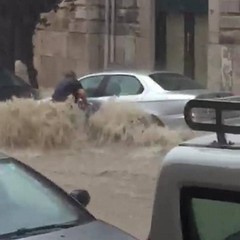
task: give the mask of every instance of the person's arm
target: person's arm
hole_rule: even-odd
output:
[[[85,92],[83,88],[82,88],[78,90],[78,97],[82,100],[84,105],[86,106],[88,102],[87,101],[87,97]]]
[[[79,99],[83,100],[81,102],[81,108],[84,110],[86,107],[88,103],[87,101],[87,97],[84,89],[82,85],[79,81],[76,81],[75,84],[75,93],[74,95],[76,104],[79,100]]]

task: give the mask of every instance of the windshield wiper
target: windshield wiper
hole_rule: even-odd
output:
[[[55,230],[65,229],[77,226],[79,222],[75,221],[73,222],[72,222],[61,224],[55,224],[43,226],[38,227],[34,228],[22,228],[10,233],[5,233],[7,234],[0,235],[0,239],[7,239],[5,238],[11,239],[15,239],[19,237],[23,237],[27,235],[34,235],[40,232],[46,232],[50,231]]]

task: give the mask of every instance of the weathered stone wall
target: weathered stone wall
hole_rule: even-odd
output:
[[[116,20],[116,63],[122,66],[126,66],[134,68],[139,68],[150,69],[154,67],[154,16],[154,5],[152,0],[147,1],[145,0],[116,0],[117,5]]]
[[[96,3],[89,4],[90,0],[82,1],[79,0],[74,3],[63,2],[57,12],[51,12],[41,16],[46,18],[50,25],[47,27],[43,27],[39,25],[36,31],[34,43],[35,45],[35,64],[39,74],[39,81],[41,86],[52,86],[60,79],[64,71],[71,69],[75,70],[79,75],[84,74],[92,70],[98,69],[101,65],[101,61],[100,56],[102,55],[103,47],[100,36],[104,30],[101,11],[103,7],[95,1]]]
[[[210,22],[209,45],[208,60],[209,67],[208,78],[208,84],[211,89],[217,90],[221,89],[226,90],[230,90],[236,93],[236,94],[240,94],[240,27],[240,0],[211,0],[210,3],[210,11],[209,13],[211,21]]]
[[[68,0],[62,3],[58,11],[45,14],[50,24],[48,27],[39,25],[35,37],[35,65],[38,69],[40,86],[47,87],[51,87],[60,79],[63,72],[70,69],[75,70],[79,76],[91,72],[104,69],[105,32],[106,33],[104,17],[105,13],[105,0],[76,0],[72,2]],[[196,30],[196,66],[196,77],[202,81],[206,81],[209,88],[214,90],[225,89],[233,90],[240,93],[240,67],[240,14],[239,0],[209,0],[209,17],[208,24],[209,29],[205,28],[207,18],[197,19],[199,23]],[[108,63],[123,67],[151,69],[154,67],[155,49],[154,30],[155,26],[154,5],[154,0],[116,0],[116,9],[114,45],[114,61]],[[173,56],[168,56],[172,71],[182,71],[182,66],[176,63],[174,67],[174,51],[172,51]],[[208,30],[208,46],[200,42],[207,42],[206,38],[207,34],[202,33]],[[205,63],[206,55],[208,59]],[[207,54],[205,48],[208,48]]]
[[[73,1],[66,1],[61,4],[59,9],[56,13],[52,12],[43,15],[42,18],[46,18],[49,23],[49,27],[39,25],[36,31],[34,43],[35,45],[35,65],[39,74],[39,81],[41,86],[48,87],[54,85],[61,77],[63,72],[70,69],[75,70],[79,76],[94,71],[102,70],[104,66],[104,57],[105,35],[106,32],[104,19],[105,15],[105,0],[77,0]],[[134,68],[152,68],[154,61],[154,52],[151,35],[153,34],[152,18],[149,14],[152,7],[152,1],[140,0],[116,0],[114,48],[114,63],[109,62],[109,66],[114,65],[126,66]]]
[[[207,86],[207,80],[208,64],[207,60],[208,50],[208,16],[204,15],[197,15],[195,19],[195,47],[194,45],[195,51],[195,79],[201,83],[202,85]]]

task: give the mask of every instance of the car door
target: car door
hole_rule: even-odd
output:
[[[131,75],[119,74],[115,74],[117,75],[109,75],[105,90],[105,95],[111,98],[115,98],[116,101],[136,102],[142,99],[142,93],[144,92],[144,88],[140,81],[135,76]]]

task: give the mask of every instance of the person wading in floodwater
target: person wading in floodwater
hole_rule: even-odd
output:
[[[71,95],[74,97],[74,101],[77,105],[80,101],[78,100],[82,100],[80,106],[82,110],[86,109],[87,105],[86,93],[85,92],[80,81],[78,81],[76,74],[72,71],[70,71],[65,74],[64,78],[61,82],[60,81],[56,87],[52,96],[52,101],[55,102],[65,102],[70,95]]]

